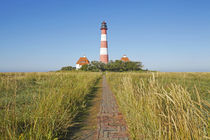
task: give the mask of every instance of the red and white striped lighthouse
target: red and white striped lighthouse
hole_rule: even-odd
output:
[[[108,50],[107,35],[107,26],[105,21],[103,21],[101,25],[101,41],[100,56],[100,61],[106,64],[107,64],[109,60],[108,55]]]

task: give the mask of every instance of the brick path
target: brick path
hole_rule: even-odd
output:
[[[111,91],[108,86],[104,75],[103,80],[103,84],[102,99],[101,104],[100,111],[98,115],[98,123],[97,138],[95,139],[102,140],[128,140],[128,134],[127,134],[125,122],[121,113],[119,112],[117,104],[112,92]]]

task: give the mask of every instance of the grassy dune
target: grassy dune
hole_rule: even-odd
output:
[[[130,135],[132,139],[209,139],[210,129],[210,122],[209,118],[210,106],[210,73],[107,73],[107,78],[110,84],[112,89],[115,94],[118,101],[119,106],[124,115],[126,119]]]
[[[76,72],[74,73],[70,72],[68,73],[0,73],[0,138],[9,139],[51,139],[58,138],[61,134],[65,134],[68,128],[74,125],[74,120],[76,116],[86,108],[87,95],[89,94],[99,78],[101,77],[101,73],[88,73]]]

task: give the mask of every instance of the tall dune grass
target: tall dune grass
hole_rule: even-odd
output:
[[[75,73],[55,73],[0,73],[0,138],[7,139],[29,139],[33,140],[37,139],[51,139],[58,138],[67,131],[68,128],[74,125],[74,119],[78,114],[84,110],[86,106],[87,96],[89,94],[96,83],[100,76],[100,73],[80,73],[82,72]]]
[[[168,73],[170,74],[162,73],[158,73],[154,74],[150,73],[108,73],[107,78],[115,94],[119,104],[120,109],[125,116],[130,134],[132,139],[170,139],[209,139],[209,107],[208,96],[200,96],[200,91],[201,93],[206,95],[210,94],[209,88],[201,89],[197,89],[196,73],[192,74],[186,74],[185,72],[185,77],[181,76],[184,73]],[[207,77],[207,84],[210,77],[210,73],[206,73],[204,77],[204,81]],[[196,81],[195,84],[191,84],[193,78]],[[201,81],[203,79],[198,79]],[[207,93],[203,93],[204,91]]]

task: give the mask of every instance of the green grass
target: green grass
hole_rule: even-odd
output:
[[[210,128],[210,121],[209,117],[210,107],[210,73],[147,73],[130,72],[126,73],[107,73],[107,78],[118,102],[119,106],[125,117],[130,135],[132,139],[205,139],[209,138]],[[80,113],[87,109],[87,103],[88,97],[99,78],[101,78],[101,73],[81,72],[51,72],[47,73],[0,73],[0,138],[7,139],[53,139],[62,138],[77,122],[74,121]]]
[[[209,139],[210,127],[209,113],[210,109],[210,73],[139,73],[132,72],[128,73],[108,73],[107,78],[110,84],[112,89],[116,96],[120,109],[123,113],[126,119],[127,124],[130,135],[132,139]]]
[[[84,73],[80,72],[52,73],[0,73],[0,138],[9,139],[50,139],[59,138],[66,133],[68,128],[74,125],[74,120],[76,116],[86,108],[87,96],[95,85],[97,81],[102,75],[99,73]]]

